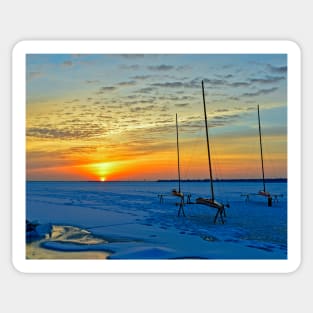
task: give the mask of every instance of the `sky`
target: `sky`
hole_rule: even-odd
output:
[[[262,178],[258,126],[257,104],[260,108],[265,178],[287,178],[287,55],[283,54],[95,54],[28,54],[26,58],[26,168],[27,180],[93,180],[100,181],[177,179],[176,125],[174,116],[178,115],[178,128],[181,174],[181,179],[204,179],[209,177],[201,80],[204,82],[213,173],[214,179],[245,178]]]

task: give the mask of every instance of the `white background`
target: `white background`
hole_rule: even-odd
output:
[[[311,283],[313,275],[312,248],[312,211],[309,206],[309,178],[312,173],[312,151],[310,138],[312,113],[310,106],[313,102],[309,77],[313,68],[312,11],[309,1],[300,0],[296,1],[248,1],[244,0],[230,1],[220,0],[215,2],[194,0],[187,6],[181,1],[116,1],[63,1],[55,0],[50,2],[29,0],[24,2],[13,0],[0,3],[1,62],[0,69],[1,85],[0,122],[1,144],[1,183],[0,236],[1,240],[0,277],[1,296],[0,307],[2,312],[24,311],[29,312],[91,312],[108,310],[116,312],[197,312],[201,311],[228,312],[295,312],[302,307],[307,313],[313,310]],[[25,39],[284,39],[296,41],[302,49],[303,74],[302,97],[302,169],[302,207],[302,264],[296,272],[291,274],[191,274],[177,275],[143,274],[139,275],[131,274],[23,274],[16,271],[11,264],[11,63],[11,51],[15,43]]]

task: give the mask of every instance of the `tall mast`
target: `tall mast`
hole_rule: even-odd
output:
[[[180,161],[179,150],[179,146],[178,129],[178,125],[177,112],[176,115],[176,127],[177,143],[177,150],[178,166],[178,173],[179,185],[179,189],[178,191],[180,194],[181,190],[181,186],[180,169]]]
[[[210,148],[208,132],[207,118],[206,109],[205,99],[204,88],[204,84],[202,79],[202,86],[203,102],[204,106],[205,124],[206,135],[207,143],[208,158],[209,164],[210,178],[211,192],[211,197],[214,202],[214,193],[213,186],[212,169],[211,165]]]
[[[265,185],[264,170],[263,157],[262,144],[262,140],[261,129],[260,120],[259,105],[257,106],[258,112],[258,116],[259,132],[260,148],[261,156],[262,172],[263,186],[263,190],[265,193]]]

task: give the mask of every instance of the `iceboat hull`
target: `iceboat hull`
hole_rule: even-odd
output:
[[[172,189],[172,195],[175,196],[182,198],[184,197],[183,193],[179,192],[178,191],[174,189],[173,191]]]
[[[197,204],[200,204],[208,206],[217,209],[217,212],[214,219],[214,223],[216,223],[218,215],[219,216],[220,216],[222,222],[224,225],[224,221],[223,216],[225,216],[225,208],[224,204],[220,203],[215,200],[206,198],[197,198],[196,201]]]

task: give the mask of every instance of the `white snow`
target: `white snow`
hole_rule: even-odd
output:
[[[225,225],[219,219],[217,224],[213,224],[216,209],[196,204],[186,204],[184,208],[187,217],[177,216],[179,198],[171,195],[171,190],[176,187],[177,182],[27,182],[26,211],[26,219],[38,222],[46,239],[41,244],[44,248],[62,251],[106,251],[110,253],[109,259],[201,259],[266,260],[287,259],[287,182],[273,182],[266,184],[269,192],[284,195],[273,202],[273,207],[267,207],[267,198],[259,196],[251,196],[247,203],[241,193],[257,193],[261,186],[260,182],[235,181],[237,182],[215,182],[216,200],[231,205],[226,211]],[[192,201],[201,196],[209,197],[209,182],[182,182],[182,191],[186,194],[190,192]],[[76,240],[61,240],[53,237],[47,237],[47,225],[51,227],[70,226],[77,232],[70,234]],[[86,242],[80,241],[78,227],[84,237],[99,239]],[[164,203],[160,203],[159,194],[163,194]]]

